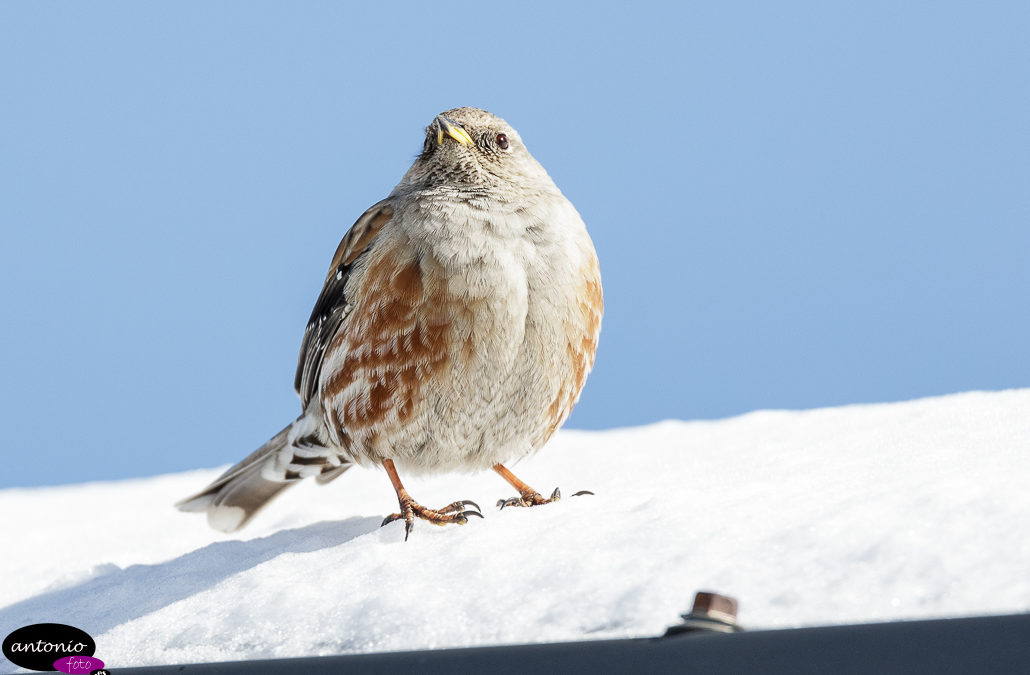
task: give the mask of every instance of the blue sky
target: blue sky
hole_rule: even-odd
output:
[[[361,211],[387,194],[421,148],[422,128],[440,111],[463,104],[484,107],[509,120],[584,217],[601,259],[607,307],[596,368],[568,427],[598,429],[660,420],[722,417],[762,408],[804,408],[1030,385],[1030,6],[1025,3],[483,3],[238,2],[0,3],[0,280],[5,306],[0,354],[4,468],[0,488],[156,474],[237,461],[299,412],[291,384],[303,328],[337,242]]]

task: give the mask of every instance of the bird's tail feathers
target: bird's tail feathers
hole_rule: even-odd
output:
[[[302,415],[259,448],[225,472],[201,491],[175,504],[182,511],[207,513],[208,522],[215,529],[225,532],[235,531],[243,527],[264,506],[284,490],[305,477],[316,476],[319,483],[327,483],[341,474],[352,465],[339,458],[336,452],[322,445],[316,433],[317,423],[311,415]]]

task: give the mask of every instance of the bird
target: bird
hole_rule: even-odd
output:
[[[498,506],[537,506],[561,499],[557,487],[548,499],[519,479],[505,465],[536,453],[568,418],[594,365],[604,307],[598,258],[581,216],[526,147],[517,131],[502,119],[480,108],[462,107],[442,112],[426,128],[422,151],[387,197],[368,208],[344,235],[334,255],[303,336],[294,385],[303,411],[293,422],[198,493],[175,504],[181,511],[206,512],[209,525],[226,533],[238,530],[283,490],[308,477],[327,484],[355,465],[382,467],[392,483],[400,508],[382,523],[404,520],[406,541],[417,518],[437,525],[466,523],[471,516],[482,517],[481,508],[471,500],[458,500],[437,510],[421,505],[403,487],[400,476],[493,470],[516,490],[519,496],[498,500]]]

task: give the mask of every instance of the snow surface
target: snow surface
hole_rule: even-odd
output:
[[[716,590],[739,598],[744,627],[755,628],[1030,611],[1030,389],[989,393],[975,392],[909,402],[802,411],[763,411],[721,421],[671,422],[604,432],[563,431],[541,454],[515,467],[516,474],[544,493],[558,484],[567,495],[584,488],[597,493],[541,507],[498,511],[491,505],[514,492],[493,473],[406,480],[413,497],[434,507],[465,497],[483,505],[486,519],[444,528],[419,522],[407,543],[400,523],[378,527],[397,502],[384,473],[356,468],[325,488],[307,482],[289,491],[237,536],[210,531],[203,517],[176,511],[170,505],[221,473],[215,469],[129,481],[0,491],[0,538],[9,545],[0,561],[0,633],[31,623],[56,622],[78,626],[97,638],[97,656],[113,668],[137,665],[658,635],[688,609],[695,590]]]

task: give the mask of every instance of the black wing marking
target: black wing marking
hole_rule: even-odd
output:
[[[370,247],[376,235],[393,216],[393,208],[384,200],[370,207],[355,223],[343,238],[332,261],[325,283],[309,319],[302,343],[294,385],[305,410],[310,400],[316,395],[324,355],[327,347],[332,341],[350,310],[344,292],[354,262]]]

